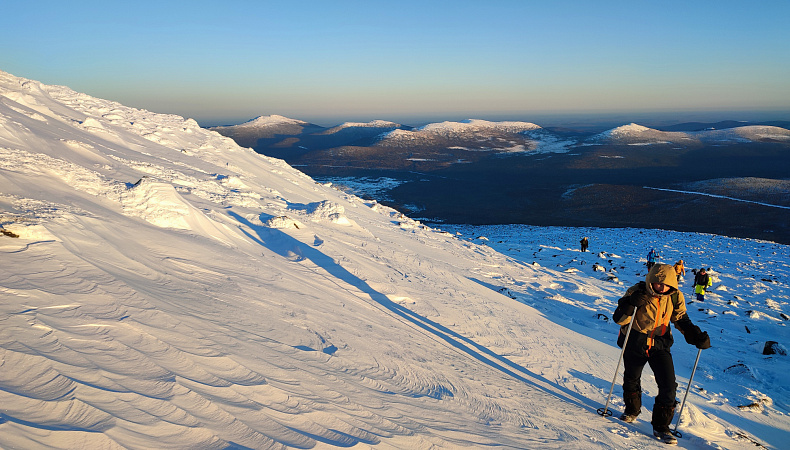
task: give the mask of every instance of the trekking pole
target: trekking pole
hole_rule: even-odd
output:
[[[612,412],[608,410],[608,406],[611,398],[619,369],[628,340],[632,327],[633,323],[635,320],[635,310],[631,318],[625,337],[619,359],[617,365],[612,383],[609,394],[607,398],[606,404],[604,408],[599,408],[597,411],[598,414],[605,417],[612,415]]]
[[[702,349],[698,349],[698,353],[696,359],[688,384],[686,392],[682,401],[680,411],[678,414],[678,418],[676,422],[674,430],[670,432],[678,438],[682,438],[682,433],[677,430],[682,412],[686,401],[687,396],[695,374],[700,357]]]

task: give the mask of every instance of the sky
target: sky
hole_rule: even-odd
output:
[[[457,120],[469,118],[530,120],[555,114],[632,114],[666,112],[770,111],[763,118],[790,119],[790,6],[786,0],[751,2],[737,1],[555,1],[332,1],[203,1],[69,2],[34,0],[4,3],[0,42],[0,69],[17,76],[59,85],[135,107],[194,118],[204,125],[234,124],[272,113],[332,126],[343,121],[396,120],[409,124],[430,120]],[[744,114],[720,119],[752,120]]]

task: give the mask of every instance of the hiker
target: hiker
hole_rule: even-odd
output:
[[[625,409],[620,419],[626,422],[633,422],[641,412],[641,375],[646,362],[651,368],[659,389],[654,404],[651,423],[656,437],[666,443],[677,443],[669,428],[675,411],[677,386],[670,348],[674,341],[669,325],[673,322],[688,343],[704,350],[711,346],[708,334],[692,323],[687,314],[684,296],[678,289],[677,279],[673,266],[666,264],[656,264],[651,268],[644,281],[630,287],[619,301],[613,317],[614,321],[621,326],[617,344],[622,348],[625,344],[623,355],[624,370],[623,381],[623,392]],[[633,318],[634,322],[627,343],[625,339],[629,323]]]
[[[580,242],[581,246],[581,252],[586,252],[588,247],[589,242],[587,237],[583,237]]]
[[[710,277],[706,272],[705,268],[701,268],[697,273],[695,277],[695,289],[696,299],[701,302],[704,302],[704,297],[706,293],[706,289],[712,285],[712,281]]]
[[[657,261],[660,257],[658,253],[654,250],[656,249],[651,248],[651,249],[647,256],[647,267],[648,271],[655,265]]]
[[[677,277],[685,276],[686,270],[685,272],[685,267],[684,262],[681,258],[681,260],[677,261],[674,266],[673,265]]]

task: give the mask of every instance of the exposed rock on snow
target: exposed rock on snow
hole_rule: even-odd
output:
[[[766,341],[762,354],[767,355],[773,355],[775,354],[785,356],[788,354],[787,349],[782,345],[775,341]]]

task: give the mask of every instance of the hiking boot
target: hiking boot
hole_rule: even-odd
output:
[[[634,422],[637,418],[637,417],[638,416],[634,415],[624,413],[619,417],[623,422],[630,423]]]
[[[653,433],[656,438],[666,444],[675,445],[677,444],[677,440],[673,434],[668,431],[660,431],[653,429]]]

